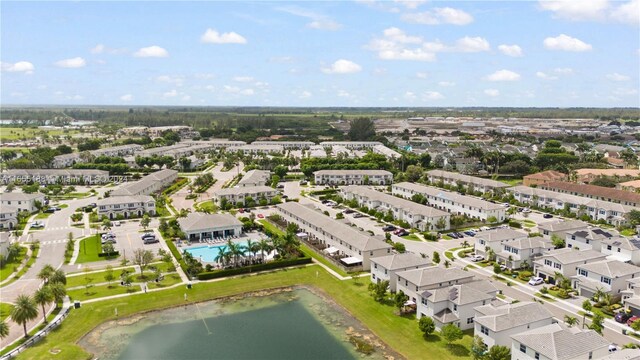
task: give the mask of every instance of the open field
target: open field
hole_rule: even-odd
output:
[[[58,129],[53,129],[49,130],[34,128],[27,128],[23,129],[18,127],[0,127],[0,140],[4,141],[25,140],[35,140],[36,137],[41,137],[46,133],[49,137],[58,136],[63,137],[67,135],[73,135],[79,132],[75,130],[68,130],[66,131]]]

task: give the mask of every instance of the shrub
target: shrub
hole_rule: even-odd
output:
[[[515,228],[522,228],[522,224],[520,222],[512,220],[509,221],[509,226]]]
[[[531,271],[520,271],[518,275],[519,280],[528,281],[532,275],[533,275]]]
[[[280,268],[311,263],[311,257],[302,257],[295,259],[274,261],[266,263],[230,269],[226,269],[209,272],[203,272],[197,275],[199,280],[206,280],[219,278],[255,272]]]
[[[98,254],[98,257],[116,257],[120,255],[119,252],[120,251],[115,251],[108,253],[102,252]]]
[[[547,287],[545,286],[544,286],[540,289],[540,293],[544,294],[548,294],[548,290],[549,291]]]

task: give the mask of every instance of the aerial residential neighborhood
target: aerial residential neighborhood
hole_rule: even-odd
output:
[[[640,360],[640,59],[638,55],[640,7],[638,0],[575,0],[519,2],[398,0],[309,2],[287,0],[276,2],[3,2],[0,20],[2,37],[0,103],[0,359],[213,359]]]

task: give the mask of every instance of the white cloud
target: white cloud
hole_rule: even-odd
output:
[[[86,61],[81,57],[74,57],[76,58],[71,58],[58,61],[54,64],[58,67],[65,68],[81,68],[86,66]]]
[[[416,94],[410,91],[408,91],[402,96],[407,99],[412,101],[416,99],[417,98]]]
[[[422,42],[422,38],[418,36],[411,36],[407,35],[404,31],[400,29],[395,27],[384,29],[383,33],[384,37],[390,41],[406,44],[418,44]]]
[[[342,26],[341,24],[337,22],[330,19],[318,19],[320,20],[315,20],[307,24],[307,27],[319,30],[336,31],[343,27]]]
[[[402,5],[408,9],[414,9],[418,8],[421,5],[427,2],[426,0],[394,0],[394,2]]]
[[[570,75],[574,72],[572,68],[555,68],[554,71],[555,73],[565,75]]]
[[[89,50],[91,54],[122,54],[126,52],[127,50],[123,48],[115,49],[117,48],[110,48],[106,46],[103,44],[97,44],[97,45]]]
[[[154,57],[161,58],[168,57],[169,55],[168,51],[163,48],[156,45],[153,45],[153,46],[141,48],[132,55],[135,57],[139,57],[143,58],[150,57]]]
[[[129,102],[133,100],[133,95],[129,94],[125,94],[125,95],[120,96],[120,100],[125,102]]]
[[[614,94],[622,96],[629,96],[638,94],[638,90],[637,89],[629,88],[618,88],[613,91]]]
[[[431,11],[427,11],[418,13],[411,13],[402,15],[402,20],[411,23],[429,25],[449,24],[456,25],[466,25],[474,21],[473,17],[469,14],[461,10],[448,7],[443,8],[436,8]]]
[[[213,91],[215,90],[215,86],[211,85],[207,85],[206,87],[205,85],[205,89],[209,91]]]
[[[76,101],[83,100],[84,98],[83,96],[79,95],[71,95],[64,98],[67,100],[71,100]]]
[[[235,94],[245,95],[250,96],[248,95],[252,95],[256,92],[254,90],[250,88],[244,89],[234,86],[226,85],[224,85],[224,91],[228,93]]]
[[[496,97],[500,95],[500,94],[499,90],[495,89],[486,89],[483,91],[485,95],[487,95],[491,97]]]
[[[308,91],[305,90],[300,93],[298,97],[302,99],[306,99],[311,97],[312,95],[312,93]]]
[[[35,68],[32,63],[25,61],[20,61],[15,63],[10,63],[0,62],[0,70],[8,72],[22,72],[29,75],[34,73]]]
[[[105,45],[101,44],[99,44],[94,47],[95,48],[90,49],[90,52],[93,54],[100,54],[104,52],[105,50]]]
[[[633,0],[622,4],[612,10],[610,14],[610,19],[614,21],[634,25],[640,24],[640,0]]]
[[[351,97],[351,94],[344,90],[340,90],[337,92],[337,96],[342,97]]]
[[[329,74],[349,74],[358,72],[362,70],[362,67],[356,63],[349,60],[339,59],[332,64],[329,68],[322,68],[322,72]]]
[[[163,97],[168,98],[172,97],[176,97],[178,94],[177,90],[173,89],[173,90],[166,92],[163,95]]]
[[[539,78],[546,80],[556,80],[559,78],[556,76],[550,75],[540,71],[538,71],[537,73],[536,71],[536,76]]]
[[[239,82],[250,82],[254,81],[254,78],[249,76],[237,76],[233,78],[234,81]]]
[[[486,51],[490,50],[490,46],[487,40],[483,38],[479,37],[469,37],[467,36],[457,40],[455,47],[450,51],[471,52],[477,52]]]
[[[617,73],[611,73],[613,74],[608,74],[607,73],[606,78],[612,81],[616,81],[620,82],[625,81],[629,81],[631,77]]]
[[[505,55],[513,57],[519,57],[523,56],[522,49],[517,45],[509,45],[503,44],[498,46],[499,51],[500,51]]]
[[[234,32],[220,33],[214,29],[208,28],[205,32],[201,37],[201,42],[205,43],[220,44],[246,44],[247,42],[246,38],[239,34]]]
[[[455,82],[445,81],[441,81],[437,83],[439,86],[448,87],[455,86],[456,84]]]
[[[179,76],[160,75],[162,76],[158,76],[155,78],[156,82],[173,84],[177,86],[182,86],[184,82],[184,78],[180,76]]]
[[[189,101],[191,98],[191,96],[189,95],[183,95],[181,99],[183,101]]]
[[[431,100],[436,100],[443,99],[444,97],[442,94],[436,91],[427,91],[422,94],[423,101],[424,100],[428,101]]]
[[[543,10],[551,11],[558,17],[574,21],[587,20],[601,20],[604,18],[605,10],[609,7],[608,0],[585,0],[573,1],[561,0],[553,1],[545,0],[538,3]]]
[[[417,72],[416,75],[417,78],[423,79],[427,79],[428,77],[428,73],[422,72]]]
[[[503,70],[496,71],[495,73],[491,74],[486,77],[486,80],[491,81],[497,82],[502,81],[514,81],[519,80],[521,76],[519,74],[512,71],[503,69]]]
[[[564,34],[562,34],[556,37],[547,37],[543,43],[545,47],[550,50],[570,51],[575,52],[579,52],[588,51],[592,50],[592,46],[576,38],[574,38]]]

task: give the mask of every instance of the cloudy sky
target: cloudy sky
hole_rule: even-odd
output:
[[[383,1],[365,0],[350,2],[143,2],[3,2],[1,14],[1,104],[214,105],[301,106],[573,106],[585,107],[640,106],[640,0],[610,1],[606,0],[449,2],[431,1]]]

